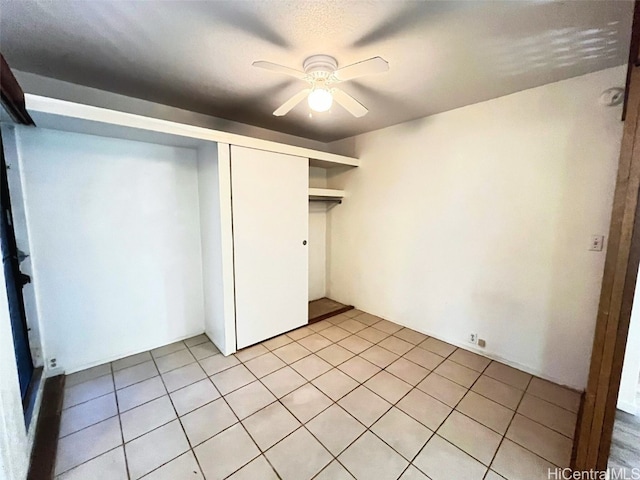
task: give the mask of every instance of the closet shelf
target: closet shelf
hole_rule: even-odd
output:
[[[309,201],[321,201],[334,202],[341,203],[345,193],[343,190],[330,189],[316,188],[309,188]]]

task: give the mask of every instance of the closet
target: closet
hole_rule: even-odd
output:
[[[39,157],[45,161],[57,147],[62,158],[77,157],[77,161],[51,164],[52,172],[43,181],[52,192],[65,192],[71,203],[76,189],[53,188],[74,172],[85,172],[91,182],[93,173],[105,188],[104,198],[121,199],[123,214],[111,213],[116,226],[109,233],[123,238],[104,247],[100,242],[101,236],[87,233],[87,218],[102,229],[103,208],[109,208],[115,201],[96,202],[92,183],[86,183],[83,210],[76,207],[54,212],[59,216],[68,215],[68,236],[79,245],[54,251],[41,243],[31,253],[36,263],[34,274],[39,286],[43,343],[47,346],[46,361],[56,357],[59,370],[69,373],[158,347],[204,332],[225,355],[307,324],[311,275],[317,296],[323,293],[326,229],[310,225],[310,204],[322,209],[337,208],[344,193],[326,188],[326,169],[358,167],[359,163],[355,158],[152,118],[33,95],[26,95],[27,108],[39,128],[25,127],[21,135],[39,148],[37,152],[23,151],[27,161],[14,164],[26,167],[27,187],[37,189],[43,163],[29,159]],[[89,276],[84,280],[91,289],[91,305],[108,305],[121,309],[115,317],[102,308],[103,318],[84,314],[75,302],[61,304],[54,293],[66,289],[72,298],[80,278],[71,274],[70,281],[61,283],[59,271],[51,271],[49,265],[72,265],[78,251],[84,254],[82,265],[99,265],[103,275]],[[99,280],[113,277],[116,285],[123,282],[116,267],[102,260],[108,252],[120,254],[131,241],[148,243],[129,259],[127,271],[146,273],[129,278],[137,293],[124,297],[100,286]],[[41,215],[34,215],[25,199],[30,230],[41,231],[48,225]],[[120,175],[129,180],[131,192],[118,189]],[[77,332],[77,343],[69,342],[69,331]],[[165,244],[172,245],[169,257],[161,252]],[[92,213],[85,218],[78,215],[90,207]],[[155,194],[134,194],[150,188]],[[162,203],[169,213],[156,212]],[[98,165],[108,172],[99,176]],[[162,179],[163,190],[153,174]],[[325,181],[315,182],[316,174]],[[150,213],[157,222],[150,224]]]

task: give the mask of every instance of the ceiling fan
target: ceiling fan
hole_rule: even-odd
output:
[[[329,110],[334,100],[355,117],[363,117],[369,110],[350,95],[337,88],[333,87],[334,84],[366,75],[385,72],[389,69],[388,63],[380,57],[375,57],[338,69],[337,61],[333,57],[326,55],[313,55],[305,60],[301,71],[267,61],[259,61],[253,62],[253,66],[292,76],[305,81],[309,83],[309,87],[304,89],[293,96],[272,113],[276,116],[282,116],[286,114],[298,104],[306,98],[311,109],[317,112],[323,112]]]

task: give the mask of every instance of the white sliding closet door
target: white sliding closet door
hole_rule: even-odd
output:
[[[241,147],[231,146],[231,171],[234,253],[237,345],[238,350],[308,323],[308,196],[308,160],[304,158]]]

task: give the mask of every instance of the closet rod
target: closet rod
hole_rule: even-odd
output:
[[[326,198],[309,198],[309,202],[332,202],[340,204],[342,203],[342,200],[340,199]]]

